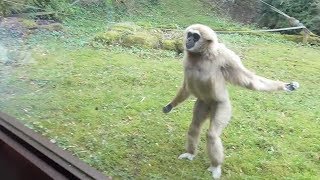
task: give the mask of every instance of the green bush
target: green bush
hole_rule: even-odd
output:
[[[9,2],[0,1],[0,16],[5,16],[13,14],[16,14],[21,12],[25,12],[27,9],[27,8],[23,6],[19,6],[19,5],[14,3],[15,2],[26,4],[28,4],[28,1],[26,0],[22,0],[18,1],[16,0],[12,0],[13,3],[9,3]]]

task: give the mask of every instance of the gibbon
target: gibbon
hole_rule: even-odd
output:
[[[219,179],[221,175],[221,167],[224,157],[222,142],[220,136],[231,118],[231,106],[227,89],[227,82],[253,90],[264,91],[292,91],[298,88],[299,84],[296,82],[287,83],[268,79],[257,75],[245,68],[240,59],[234,52],[225,47],[225,45],[219,42],[216,34],[212,29],[204,25],[198,24],[190,25],[185,31],[184,36],[184,77],[182,86],[173,100],[162,109],[164,113],[170,112],[172,108],[176,106],[188,98],[190,94],[194,95],[197,99],[194,106],[192,121],[188,130],[186,152],[180,155],[179,159],[187,159],[191,160],[195,157],[201,126],[207,117],[210,117],[210,123],[207,135],[207,148],[211,164],[208,170],[211,172],[214,179]]]

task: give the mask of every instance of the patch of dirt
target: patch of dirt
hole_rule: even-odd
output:
[[[25,45],[25,41],[28,36],[33,33],[38,29],[46,30],[51,31],[58,31],[62,29],[62,25],[61,24],[51,20],[34,20],[17,17],[8,17],[0,19],[0,64],[13,66],[15,65],[24,64],[28,62],[32,62],[31,54],[27,51],[29,47]]]
[[[229,17],[234,20],[241,23],[245,24],[249,24],[255,22],[257,17],[261,10],[261,3],[255,0],[206,0],[210,5],[219,11],[221,15]]]
[[[6,31],[8,34],[17,38],[22,38],[28,35],[34,31],[36,29],[44,29],[52,31],[58,31],[63,29],[63,25],[52,20],[34,20],[17,17],[7,17],[5,18],[0,19],[0,28],[2,31]]]

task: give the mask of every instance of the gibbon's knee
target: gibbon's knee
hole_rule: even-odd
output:
[[[190,127],[188,131],[188,135],[189,137],[193,137],[197,136],[198,133],[199,135],[199,130],[196,128],[192,126],[193,127]]]
[[[200,127],[190,126],[190,127],[187,134],[189,139],[192,138],[192,139],[197,138],[198,138],[198,137],[200,133]]]
[[[188,134],[188,138],[193,138],[191,139],[195,138],[199,138],[198,137],[200,133],[200,126],[197,126],[193,124],[191,124],[188,131],[187,136]]]
[[[212,132],[208,132],[207,134],[207,138],[208,142],[212,143],[213,144],[220,138],[216,133]]]

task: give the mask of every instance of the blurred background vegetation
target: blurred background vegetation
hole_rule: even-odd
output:
[[[0,2],[0,15],[3,16],[17,15],[23,13],[51,12],[50,15],[43,16],[40,18],[46,18],[63,19],[66,15],[70,16],[80,12],[85,8],[88,10],[94,8],[94,13],[102,13],[106,15],[107,20],[116,22],[133,17],[139,19],[139,16],[148,17],[150,18],[148,20],[158,21],[158,17],[166,13],[170,12],[174,17],[183,10],[185,10],[184,15],[194,14],[191,3],[189,9],[181,9],[176,13],[172,12],[175,9],[169,10],[160,5],[164,3],[172,3],[176,4],[180,2],[176,2],[153,0],[23,0],[11,0],[11,2],[4,0]],[[208,8],[220,13],[220,15],[228,19],[231,19],[242,24],[253,24],[261,28],[273,28],[288,27],[289,25],[288,20],[283,16],[275,12],[269,7],[257,0],[201,0],[206,4],[210,5]],[[320,0],[264,0],[268,3],[279,9],[290,16],[299,20],[308,28],[316,34],[320,34]],[[174,24],[174,18],[169,18],[167,24]],[[171,7],[177,7],[175,4]]]
[[[320,34],[320,0],[269,0],[265,1],[272,5],[276,7],[285,13],[292,17],[294,17],[299,20],[307,27],[316,34]],[[257,20],[257,23],[261,26],[272,28],[275,28],[288,26],[288,21],[282,16],[273,11],[265,5],[262,5],[262,9],[260,15]]]

